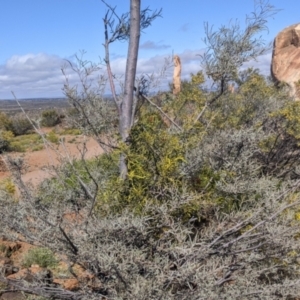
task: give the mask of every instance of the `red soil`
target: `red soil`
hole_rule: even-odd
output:
[[[23,157],[26,167],[22,176],[23,181],[27,184],[31,184],[35,187],[45,179],[54,176],[53,167],[56,167],[64,161],[68,161],[69,159],[80,158],[81,156],[80,150],[84,149],[83,148],[83,144],[85,141],[87,151],[85,154],[85,158],[90,158],[95,157],[103,153],[103,151],[97,142],[93,138],[89,138],[82,136],[64,136],[65,141],[64,145],[53,145],[52,148],[46,147],[43,149],[38,151],[22,153],[14,153],[10,156],[17,157]],[[0,181],[5,178],[9,177],[11,175],[9,171],[5,171],[0,168]],[[70,143],[74,138],[77,140],[74,142]]]

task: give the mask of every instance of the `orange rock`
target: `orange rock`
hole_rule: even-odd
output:
[[[178,55],[174,55],[174,67],[175,65],[173,76],[173,94],[176,95],[180,92],[181,88],[181,63],[180,59]]]
[[[72,291],[80,289],[79,288],[79,281],[77,279],[73,278],[74,279],[54,279],[53,282],[54,283],[58,284],[64,288],[64,289]]]
[[[25,280],[29,282],[32,282],[36,280],[50,283],[51,281],[52,283],[52,275],[50,271],[48,269],[42,268],[38,266],[28,268],[19,270],[17,273],[7,276],[8,279],[16,279],[21,280],[19,279]]]
[[[22,269],[17,272],[17,273],[9,275],[9,276],[6,277],[9,279],[25,279],[29,273],[28,269]]]
[[[28,243],[22,242],[12,242],[0,239],[0,245],[4,246],[5,248],[6,249],[4,254],[11,259],[13,264],[16,266],[20,267],[21,266],[24,254],[30,249],[34,247],[33,245]]]
[[[72,269],[76,275],[77,277],[81,277],[82,274],[86,271],[83,267],[78,264],[74,264],[72,267]]]
[[[276,37],[274,41],[271,68],[271,75],[275,81],[280,82],[287,83],[290,88],[290,95],[296,99],[300,99],[300,90],[296,83],[300,80],[300,23],[288,27],[281,31]]]

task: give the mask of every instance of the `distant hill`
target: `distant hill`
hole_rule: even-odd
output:
[[[20,99],[19,101],[24,110],[27,111],[40,110],[44,110],[50,108],[65,108],[70,107],[66,98],[29,98],[27,99]],[[0,111],[2,111],[9,114],[13,114],[22,111],[15,100],[0,100]]]

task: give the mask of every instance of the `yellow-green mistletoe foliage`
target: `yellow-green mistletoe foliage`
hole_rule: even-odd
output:
[[[184,160],[183,156],[184,152],[183,145],[181,144],[178,136],[167,131],[162,124],[161,117],[156,113],[150,113],[145,115],[139,123],[133,129],[130,136],[131,140],[130,148],[127,156],[128,158],[129,179],[140,178],[149,179],[155,177],[164,177],[170,181],[174,181],[177,175],[178,164]]]
[[[122,180],[116,176],[112,177],[110,181],[105,184],[107,186],[99,193],[99,207],[101,207],[101,202],[109,204],[111,210],[119,211],[128,206],[138,212],[149,202],[164,201],[168,201],[168,192],[165,191],[175,184],[177,187],[181,185],[182,178],[179,167],[184,161],[184,148],[178,135],[170,133],[162,118],[158,113],[150,111],[146,111],[142,113],[138,122],[131,130],[129,145],[121,145],[121,151],[126,154],[128,170],[128,175],[126,180]]]
[[[136,126],[132,130],[130,136],[130,145],[126,154],[128,163],[128,182],[131,190],[128,201],[138,202],[153,199],[160,200],[161,197],[157,194],[159,190],[163,191],[164,187],[175,184],[180,184],[181,177],[179,171],[179,166],[184,160],[184,148],[178,136],[168,132],[159,114],[154,112],[149,112],[144,115]]]
[[[183,83],[182,91],[175,97],[170,97],[158,104],[183,130],[178,130],[174,126],[170,126],[163,115],[154,107],[145,104],[140,108],[138,120],[130,133],[128,144],[120,144],[120,153],[124,153],[127,159],[128,173],[126,180],[122,180],[117,176],[112,177],[104,183],[98,197],[99,209],[102,203],[109,206],[108,210],[120,211],[125,207],[130,207],[137,211],[141,211],[149,203],[167,202],[173,197],[169,191],[176,186],[177,191],[184,187],[188,192],[202,194],[200,203],[204,198],[212,203],[223,202],[216,194],[216,186],[220,179],[220,172],[212,167],[208,161],[203,161],[195,171],[185,171],[186,157],[186,150],[198,144],[208,133],[225,128],[234,128],[251,127],[268,114],[268,102],[275,88],[262,76],[255,73],[251,74],[240,86],[240,90],[233,94],[226,94],[211,106],[209,105],[204,112],[199,122],[194,122],[206,106],[206,99],[209,95],[200,87],[205,80],[201,72],[191,76],[191,80]],[[188,208],[189,216],[198,210],[199,204],[197,200],[197,205],[191,210],[190,202],[182,206],[183,211]],[[250,89],[255,89],[257,96],[250,95]],[[155,102],[162,99],[154,99]]]

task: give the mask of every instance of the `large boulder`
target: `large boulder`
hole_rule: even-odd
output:
[[[274,80],[279,83],[286,83],[290,88],[290,95],[299,101],[300,97],[300,90],[296,83],[300,80],[300,23],[293,25],[288,27],[281,31],[276,37],[274,41],[274,45],[273,50],[271,68],[271,74]]]

